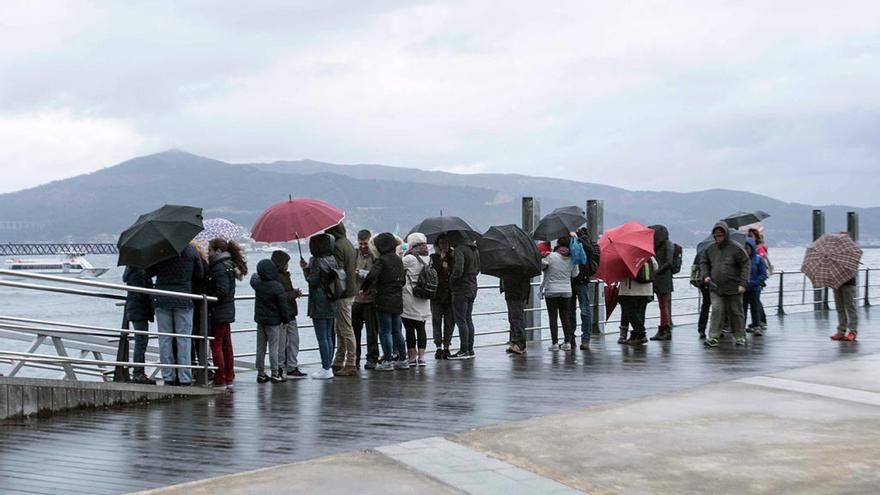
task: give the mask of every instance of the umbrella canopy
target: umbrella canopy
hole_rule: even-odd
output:
[[[736,229],[742,226],[757,223],[764,219],[770,217],[770,214],[760,210],[757,210],[753,212],[744,212],[740,211],[729,215],[721,220],[727,223],[729,228]]]
[[[606,321],[608,320],[616,307],[618,302],[619,292],[619,286],[615,284],[609,285],[604,285],[604,295],[606,315]]]
[[[245,233],[244,228],[224,218],[211,218],[203,221],[204,230],[195,237],[195,240],[204,243],[206,243],[215,238],[221,238],[227,240],[242,238]]]
[[[738,230],[728,229],[728,239],[737,244],[742,248],[745,249],[747,234]],[[711,234],[697,245],[697,253],[702,252],[714,243],[714,238]]]
[[[126,265],[146,267],[177,256],[196,235],[203,230],[202,209],[188,206],[166,205],[156,210],[140,216],[136,222],[121,234],[117,243],[119,253],[118,266]]]
[[[479,251],[481,273],[499,277],[512,272],[531,277],[541,274],[541,257],[534,242],[528,234],[516,225],[491,226],[476,243]]]
[[[429,243],[435,242],[438,236],[444,233],[451,232],[459,232],[464,239],[475,240],[479,238],[480,234],[473,229],[469,224],[459,217],[453,216],[441,216],[439,217],[430,217],[425,219],[411,229],[407,235],[417,232],[425,234]]]
[[[806,250],[801,270],[811,281],[814,287],[823,287],[838,288],[856,276],[862,251],[847,233],[833,233],[823,235],[809,246]]]
[[[586,216],[583,210],[576,206],[569,206],[555,209],[555,210],[541,219],[532,236],[535,240],[553,241],[562,237],[568,236],[570,232],[574,232],[587,221]]]
[[[765,232],[764,231],[764,225],[760,222],[740,226],[737,230],[747,235],[750,229],[754,229],[761,233]]]
[[[255,241],[271,243],[276,242],[286,242],[297,239],[304,239],[321,232],[340,223],[345,215],[343,211],[322,200],[311,198],[289,198],[291,199],[274,204],[263,212],[253,225],[251,235]]]
[[[618,281],[635,276],[641,267],[654,253],[654,231],[634,221],[631,221],[606,231],[598,242],[602,254],[597,272],[595,276],[609,284]]]

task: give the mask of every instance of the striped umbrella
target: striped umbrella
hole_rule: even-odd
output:
[[[862,251],[847,233],[830,233],[822,236],[811,244],[806,250],[801,270],[811,281],[814,287],[819,288],[829,287],[838,288],[856,276],[860,259],[862,255]]]
[[[243,237],[246,229],[224,218],[211,218],[203,221],[204,230],[195,237],[195,240],[201,243],[206,243],[215,238],[222,238],[226,240],[234,240]]]

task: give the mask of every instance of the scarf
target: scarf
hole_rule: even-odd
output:
[[[426,243],[422,243],[418,244],[409,246],[404,255],[404,256],[412,254],[419,256],[428,256],[428,247]]]

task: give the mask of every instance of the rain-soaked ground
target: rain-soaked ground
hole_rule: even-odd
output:
[[[862,313],[862,331],[859,343],[838,344],[827,339],[836,324],[836,313],[800,313],[772,319],[766,337],[751,339],[745,348],[726,341],[719,349],[704,350],[693,325],[677,327],[672,343],[652,343],[636,349],[618,345],[612,336],[594,337],[591,351],[578,351],[572,354],[552,353],[533,342],[526,357],[510,357],[499,347],[477,348],[477,360],[462,362],[428,360],[428,368],[384,373],[363,371],[361,379],[339,378],[329,381],[306,380],[273,385],[255,383],[255,373],[240,373],[236,393],[222,397],[133,406],[118,409],[65,414],[52,418],[3,423],[0,427],[0,491],[4,493],[62,493],[115,494],[188,481],[424,437],[447,434],[481,426],[692,387],[701,384],[880,352],[880,343],[867,310]]]

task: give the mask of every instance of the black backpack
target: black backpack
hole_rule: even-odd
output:
[[[681,271],[683,262],[683,250],[682,246],[678,244],[674,244],[674,252],[672,262],[672,273],[677,274]]]
[[[327,297],[330,301],[335,301],[342,298],[346,290],[346,285],[347,275],[343,268],[333,268],[326,273],[324,281],[324,290]]]
[[[414,255],[419,262],[423,267],[413,287],[413,295],[418,298],[425,299],[432,299],[436,296],[439,283],[439,278],[436,270],[431,263],[426,264],[419,255]]]
[[[635,281],[641,283],[649,283],[653,282],[654,278],[654,268],[653,264],[650,259],[649,259],[644,262],[642,266],[639,270],[634,278]]]

